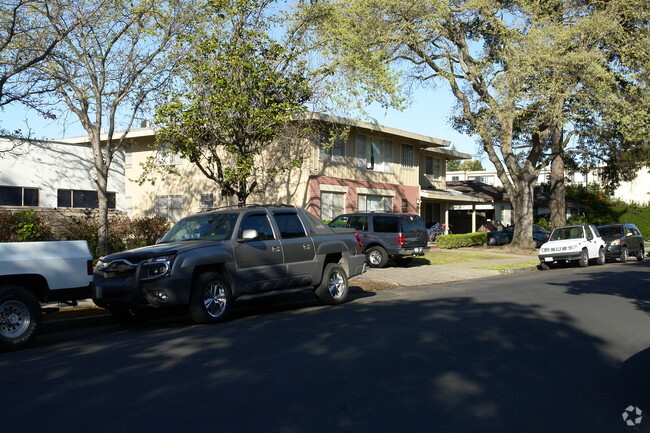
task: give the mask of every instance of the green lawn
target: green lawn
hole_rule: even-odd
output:
[[[443,252],[436,250],[427,252],[423,257],[418,257],[413,259],[413,264],[427,265],[425,264],[434,265],[441,265],[457,263],[481,261],[486,260],[495,259],[494,255],[475,253],[471,253],[448,251]]]
[[[530,261],[528,262],[517,263],[511,264],[495,265],[491,266],[477,267],[477,269],[495,270],[502,271],[522,268],[531,267],[539,265],[540,261]]]

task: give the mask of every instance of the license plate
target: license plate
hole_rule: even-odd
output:
[[[422,250],[423,251],[421,247],[417,247],[415,248],[414,249],[414,254],[422,254]]]
[[[552,262],[553,260],[553,258],[551,257],[545,257],[544,260],[546,262]]]

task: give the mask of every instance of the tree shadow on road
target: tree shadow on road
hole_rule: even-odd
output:
[[[73,410],[75,431],[246,432],[498,432],[624,432],[621,411],[631,402],[621,386],[618,365],[603,355],[604,342],[579,330],[568,316],[514,303],[481,303],[468,296],[420,301],[388,297],[381,302],[359,299],[341,306],[303,311],[296,309],[254,317],[244,316],[216,326],[162,326],[136,330],[112,329],[108,334],[84,335],[70,341],[7,354],[0,359],[0,384],[13,390],[0,396],[4,425],[20,426],[23,431],[70,431],[68,414]]]

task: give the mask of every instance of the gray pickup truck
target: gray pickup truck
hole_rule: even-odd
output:
[[[107,308],[116,319],[124,323],[134,323],[144,320],[151,309],[178,306],[187,307],[193,321],[197,323],[212,323],[220,321],[227,315],[235,299],[251,299],[289,291],[312,290],[323,304],[338,304],[344,302],[348,294],[348,279],[365,271],[365,258],[360,238],[353,230],[335,231],[304,210],[284,205],[230,208],[191,215],[179,221],[156,245],[112,254],[101,258],[95,267],[93,300],[98,307]]]

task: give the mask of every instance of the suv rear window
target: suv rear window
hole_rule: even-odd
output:
[[[409,232],[425,231],[426,227],[424,223],[420,217],[416,215],[405,215],[401,217],[402,225],[402,230],[404,233]]]
[[[396,216],[383,216],[377,215],[373,217],[373,226],[375,232],[382,232],[393,233],[400,232],[399,225],[399,218]]]

